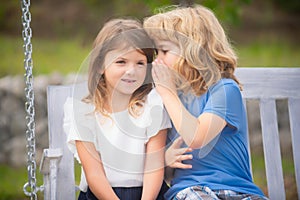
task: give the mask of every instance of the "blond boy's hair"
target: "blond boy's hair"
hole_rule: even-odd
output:
[[[226,78],[230,78],[234,80],[239,84],[239,82],[233,73],[237,65],[237,57],[231,46],[221,25],[212,11],[200,5],[196,5],[193,7],[176,7],[175,9],[159,13],[144,20],[144,27],[150,36],[155,40],[165,40],[170,41],[178,45],[181,50],[180,54],[180,58],[174,68],[181,79],[179,79],[178,87],[184,91],[191,91],[197,95],[200,95],[206,92],[209,87],[218,81],[221,77]]]

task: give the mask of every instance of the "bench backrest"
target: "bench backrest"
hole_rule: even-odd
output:
[[[300,89],[299,85],[300,81],[300,68],[241,68],[236,71],[237,76],[244,86],[242,93],[244,100],[257,99],[259,103],[261,124],[265,165],[269,199],[286,199],[285,193],[280,146],[280,140],[278,128],[278,122],[276,108],[276,100],[287,99],[288,105],[290,128],[291,134],[296,183],[298,195],[300,195],[300,145]]]
[[[289,117],[291,133],[296,183],[298,195],[300,195],[300,99],[300,87],[298,86],[300,82],[300,68],[238,68],[235,73],[243,86],[242,95],[246,104],[248,99],[255,99],[259,101],[264,155],[269,199],[279,199],[281,200],[286,198],[285,193],[281,154],[280,149],[280,142],[276,109],[276,100],[281,99],[287,99],[288,103]],[[82,97],[87,94],[87,89],[84,83],[76,86],[75,90],[73,85],[65,86],[48,86],[48,109],[49,143],[49,149],[45,150],[41,166],[41,170],[45,174],[44,179],[45,188],[44,195],[45,199],[75,199],[74,162],[73,156],[66,146],[66,135],[63,131],[63,106],[67,97],[71,96]],[[46,169],[49,165],[52,171]]]

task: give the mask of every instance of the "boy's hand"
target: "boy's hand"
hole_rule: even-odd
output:
[[[155,84],[157,90],[160,95],[164,95],[166,92],[170,92],[173,94],[177,96],[177,93],[175,84],[174,75],[171,69],[166,66],[163,62],[164,61],[158,60],[157,59],[151,64],[153,65],[152,70],[152,74],[153,80]]]
[[[179,136],[167,150],[165,153],[165,161],[166,165],[172,168],[175,168],[188,169],[192,168],[192,165],[187,164],[183,164],[182,161],[191,159],[193,158],[192,154],[185,154],[186,152],[190,152],[193,150],[190,148],[180,148],[181,144],[183,143],[183,139],[180,137]]]

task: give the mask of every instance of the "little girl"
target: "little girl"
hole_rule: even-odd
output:
[[[247,120],[240,89],[240,84],[234,74],[234,70],[237,66],[237,58],[229,43],[222,27],[213,13],[205,7],[196,5],[193,7],[179,8],[149,17],[144,22],[144,28],[155,41],[158,51],[158,55],[153,66],[152,75],[158,92],[161,96],[167,111],[173,123],[173,127],[168,137],[174,144],[170,146],[166,152],[166,163],[175,169],[174,177],[171,182],[171,187],[165,195],[167,200],[214,199],[266,199],[261,191],[253,182],[250,172],[247,133]],[[184,141],[184,146],[180,146]],[[176,136],[180,138],[175,140]],[[185,154],[185,151],[191,152]]]
[[[111,200],[118,199],[124,200],[157,199],[163,199],[163,194],[167,186],[163,183],[164,167],[164,148],[166,140],[166,129],[171,127],[170,121],[164,109],[162,101],[156,90],[152,88],[151,78],[149,74],[154,54],[154,45],[138,21],[130,19],[115,19],[106,23],[95,39],[94,48],[91,54],[88,79],[88,96],[81,101],[74,98],[67,99],[64,109],[65,110],[64,129],[68,136],[67,142],[69,148],[82,165],[82,172],[79,199],[107,199]]]

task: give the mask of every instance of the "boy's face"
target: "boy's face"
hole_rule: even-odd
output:
[[[158,60],[162,60],[169,68],[173,68],[175,64],[178,60],[180,56],[180,50],[178,46],[172,42],[163,40],[157,40],[155,42],[158,53],[157,58]]]

